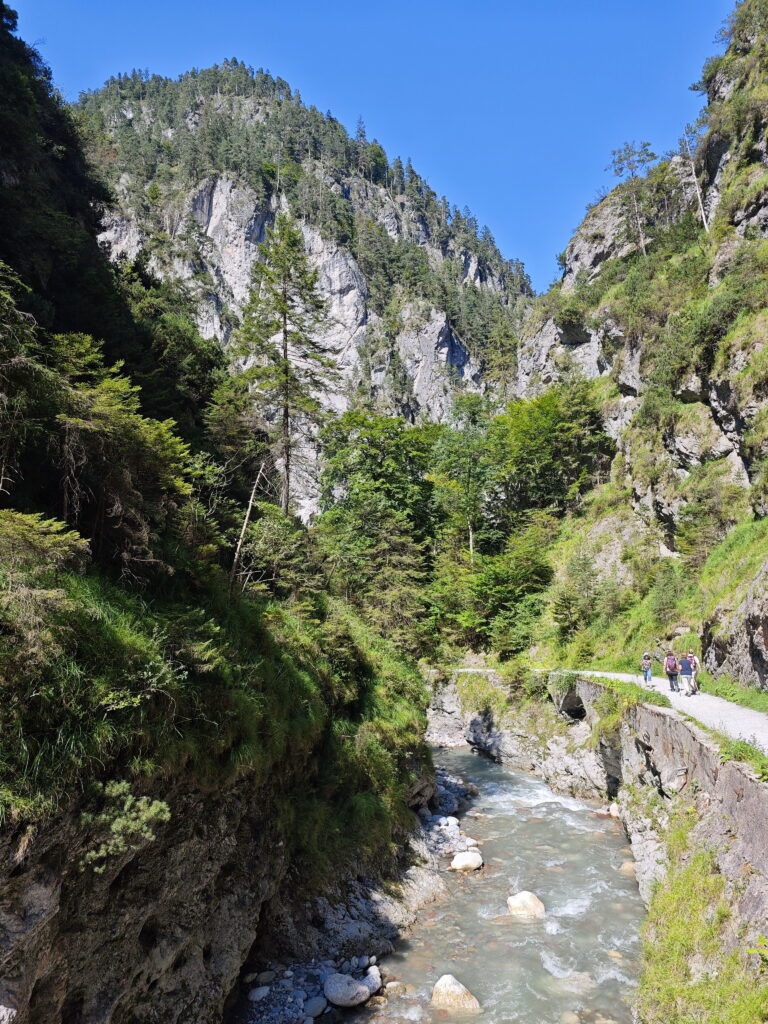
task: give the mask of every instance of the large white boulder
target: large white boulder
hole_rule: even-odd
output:
[[[467,988],[452,975],[446,974],[441,977],[434,986],[431,1003],[436,1008],[470,1013],[479,1012],[481,1008],[478,1000]]]
[[[378,968],[374,966],[369,969],[367,973],[361,980],[346,974],[332,974],[324,982],[324,995],[329,1002],[338,1007],[351,1007],[359,1005],[365,1002],[381,988],[381,976]]]
[[[534,921],[544,919],[546,912],[544,904],[536,895],[528,891],[522,891],[507,898],[508,913],[514,918],[521,921]]]
[[[483,858],[478,849],[470,849],[470,850],[456,854],[451,862],[450,869],[458,871],[473,871],[483,867]]]
[[[382,980],[380,970],[377,965],[371,965],[367,971],[365,976],[362,980],[363,984],[367,986],[371,995],[377,993],[382,987]]]

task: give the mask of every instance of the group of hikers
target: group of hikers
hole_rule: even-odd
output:
[[[700,661],[692,650],[678,658],[673,650],[668,650],[663,663],[664,670],[669,681],[669,688],[671,692],[681,692],[685,695],[692,696],[699,693],[697,677],[701,667]],[[652,684],[652,655],[648,652],[644,652],[640,666],[644,681],[648,684]]]

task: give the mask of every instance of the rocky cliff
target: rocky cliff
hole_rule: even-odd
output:
[[[582,528],[581,539],[603,581],[627,582],[627,570],[640,594],[666,572],[665,622],[646,622],[635,643],[660,649],[688,633],[702,643],[707,667],[749,685],[765,685],[766,618],[761,585],[768,564],[757,524],[713,564],[708,556],[735,528],[759,521],[765,513],[767,395],[764,363],[768,349],[768,118],[765,101],[766,10],[752,0],[739,6],[730,26],[730,43],[724,55],[707,63],[700,87],[707,97],[703,136],[682,146],[680,155],[659,162],[641,182],[630,178],[591,209],[561,257],[564,270],[561,284],[540,299],[528,315],[517,354],[516,391],[522,398],[575,374],[594,380],[607,429],[618,445],[609,487],[602,489],[611,513],[597,513]],[[699,593],[696,604],[677,601],[675,579],[685,589],[685,578]],[[622,523],[620,541],[602,526],[618,517]],[[637,188],[642,231],[636,226],[633,202]]]
[[[377,142],[368,142],[362,127],[352,140],[338,122],[303,104],[284,82],[230,61],[221,66],[183,76],[177,82],[135,74],[111,80],[104,89],[83,98],[79,112],[91,129],[92,155],[113,186],[116,203],[104,221],[102,240],[115,258],[147,252],[153,271],[187,282],[202,335],[227,343],[249,293],[251,266],[278,207],[298,217],[330,311],[323,339],[341,371],[340,385],[325,403],[335,411],[346,409],[353,397],[410,420],[444,421],[456,389],[482,390],[483,337],[493,322],[515,326],[518,301],[531,293],[522,265],[502,259],[488,231],[435,195],[411,166],[389,161]]]
[[[387,952],[400,931],[412,921],[415,910],[442,891],[432,851],[418,831],[406,842],[399,870],[390,873],[390,882],[397,881],[397,897],[376,877],[339,866],[339,877],[317,898],[305,879],[295,877],[295,861],[281,834],[278,792],[244,779],[236,785],[207,793],[178,779],[170,792],[166,783],[154,787],[170,808],[170,819],[150,837],[114,853],[94,870],[86,861],[94,839],[83,815],[89,802],[76,803],[45,823],[4,828],[0,841],[0,1022],[12,1024],[209,1024],[221,1020],[225,1008],[236,996],[243,967],[276,954],[298,958]],[[430,779],[412,793],[414,810],[424,806],[436,791]]]

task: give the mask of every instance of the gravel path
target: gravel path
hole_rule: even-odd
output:
[[[701,692],[691,697],[677,692],[670,692],[666,678],[654,677],[650,686],[646,686],[640,674],[602,672],[584,669],[578,674],[630,682],[666,694],[675,709],[695,719],[704,725],[717,730],[733,739],[742,739],[768,754],[768,714],[745,707],[716,696]]]
[[[625,681],[666,694],[675,709],[705,725],[716,730],[733,739],[744,740],[768,754],[768,713],[760,712],[703,692],[690,697],[678,692],[670,692],[666,678],[654,677],[650,686],[646,687],[641,674],[604,672],[588,669],[575,670],[560,670],[588,676]],[[489,669],[459,667],[456,671],[463,673],[493,674],[495,670]]]

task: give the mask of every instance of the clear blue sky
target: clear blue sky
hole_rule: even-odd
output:
[[[591,199],[611,178],[604,170],[612,150],[626,140],[649,139],[659,153],[675,145],[681,127],[698,113],[701,98],[688,90],[706,57],[717,51],[715,37],[734,0],[422,0],[268,0],[9,0],[19,11],[21,36],[39,47],[66,98],[100,85],[110,75],[136,67],[171,76],[233,56],[287,79],[306,101],[331,112],[353,130],[359,115],[391,156],[406,156],[437,191],[462,208],[466,204],[493,232],[505,255],[523,259],[538,290],[547,286],[556,275],[555,254],[563,249]]]

